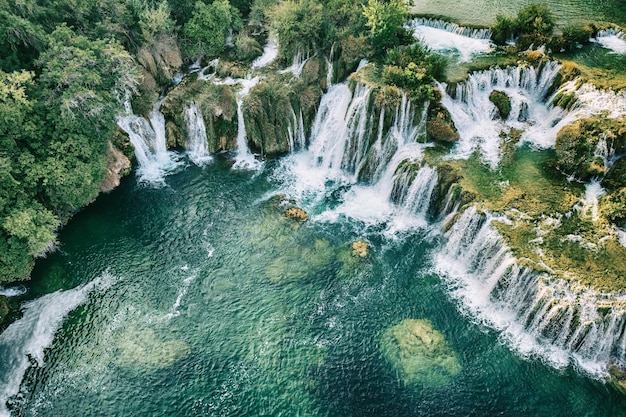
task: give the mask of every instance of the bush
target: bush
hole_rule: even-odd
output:
[[[229,0],[217,0],[210,5],[207,5],[199,1],[195,5],[192,18],[183,26],[182,30],[184,50],[188,57],[197,57],[204,56],[213,57],[217,56],[223,52],[225,47],[225,41],[231,28],[237,30],[241,29],[242,25],[238,10],[230,5]]]
[[[509,41],[513,40],[519,34],[519,30],[515,19],[507,17],[501,15],[497,15],[495,23],[492,28],[492,41],[499,45],[503,45]]]
[[[406,4],[403,0],[390,0],[387,2],[381,2],[377,0],[369,0],[367,6],[363,6],[363,14],[367,20],[366,25],[369,29],[369,36],[374,47],[378,50],[385,50],[399,45],[401,39],[405,37],[406,30],[403,26],[408,15],[408,8]]]

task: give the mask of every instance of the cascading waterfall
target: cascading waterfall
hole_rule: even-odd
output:
[[[607,193],[601,185],[600,182],[594,179],[585,185],[585,193],[582,199],[582,207],[581,211],[582,215],[591,218],[592,221],[596,221],[599,220],[599,199]]]
[[[302,110],[299,110],[299,114],[297,117],[293,108],[291,109],[292,115],[292,124],[288,128],[288,132],[290,152],[296,151],[305,147],[306,143],[306,135],[304,125]]]
[[[473,55],[490,52],[492,48],[490,40],[491,32],[489,29],[478,29],[461,27],[452,23],[434,19],[418,18],[409,22],[405,27],[412,32],[414,37],[422,42],[433,50],[443,52],[450,52],[458,57],[460,61],[468,61],[472,59]]]
[[[184,108],[184,117],[187,128],[187,153],[192,162],[197,165],[201,166],[213,160],[209,152],[205,125],[200,108],[198,106],[195,102],[191,102]]]
[[[544,148],[553,146],[558,130],[571,121],[565,117],[566,113],[563,109],[550,106],[548,94],[561,67],[558,63],[551,61],[540,68],[532,67],[522,67],[496,68],[471,74],[466,82],[458,84],[453,95],[445,94],[445,84],[441,89],[444,93],[442,103],[450,113],[461,138],[451,153],[451,158],[467,158],[478,148],[484,160],[492,167],[496,167],[500,159],[501,132],[507,132],[512,128],[524,131],[522,140]],[[511,111],[507,120],[500,120],[497,114],[497,109],[489,98],[494,89],[506,93],[511,102]]]
[[[390,232],[409,227],[424,226],[426,214],[437,179],[436,169],[426,166],[416,166],[410,176],[398,172],[398,167],[405,163],[420,163],[425,145],[416,142],[424,127],[423,119],[419,124],[415,123],[415,111],[405,95],[394,110],[389,127],[385,127],[385,116],[389,110],[382,107],[375,124],[375,114],[371,110],[371,90],[367,85],[357,84],[352,92],[346,83],[333,85],[322,98],[319,110],[312,126],[309,148],[305,151],[292,155],[282,163],[281,180],[288,184],[290,194],[311,206],[311,211],[330,194],[335,195],[339,190],[342,202],[333,208],[325,210],[316,218],[327,221],[335,221],[343,215],[370,224],[387,223]],[[356,183],[362,178],[367,178],[368,184]],[[394,191],[401,196],[394,199]],[[421,115],[424,119],[426,113],[422,111]]]
[[[24,304],[23,309],[24,313],[22,317],[10,325],[0,336],[0,374],[7,376],[4,380],[0,380],[0,417],[9,417],[10,415],[6,407],[8,400],[19,392],[20,385],[28,368],[35,362],[39,367],[44,366],[45,349],[52,343],[55,334],[61,326],[66,316],[73,310],[87,301],[90,293],[95,290],[103,291],[114,283],[115,278],[108,273],[104,274],[85,285],[71,290],[54,292]]]
[[[165,120],[163,115],[160,111],[161,100],[155,106],[155,107],[149,115],[149,121],[140,116],[133,114],[129,100],[126,103],[126,116],[118,117],[117,122],[118,126],[127,133],[132,144],[135,150],[135,154],[139,165],[138,174],[140,181],[156,185],[160,185],[164,184],[164,176],[170,171],[178,166],[178,161],[174,153],[168,151],[166,146],[165,125]]]
[[[294,57],[291,66],[279,71],[280,74],[291,73],[294,77],[299,78],[306,63],[311,57],[307,51],[306,56],[299,48]]]
[[[473,28],[460,26],[454,23],[438,19],[424,18],[418,18],[411,20],[407,25],[412,28],[420,26],[429,27],[446,31],[455,34],[475,39],[489,40],[492,34],[490,29],[486,28]]]
[[[608,28],[610,29],[601,30],[597,32],[596,37],[592,40],[599,44],[603,47],[611,50],[617,54],[626,54],[626,34],[622,30],[615,28]]]
[[[254,60],[252,64],[252,68],[253,70],[262,68],[267,66],[273,62],[277,58],[279,50],[279,41],[277,35],[271,32],[268,37],[267,43],[264,47],[262,55]]]
[[[535,355],[560,368],[571,363],[596,377],[605,377],[610,363],[626,364],[624,349],[626,341],[626,310],[620,306],[624,300],[624,296],[600,293],[576,283],[563,281],[518,265],[501,237],[491,223],[495,219],[490,215],[481,214],[473,207],[467,208],[446,234],[447,243],[434,260],[435,270],[445,276],[453,297],[461,302],[461,306],[467,313],[502,332],[501,336],[523,355]],[[613,307],[600,312],[601,306]]]

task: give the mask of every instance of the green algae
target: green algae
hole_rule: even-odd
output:
[[[413,386],[418,385],[435,388],[450,384],[462,369],[456,353],[441,333],[435,329],[429,320],[419,319],[406,319],[384,331],[381,340],[381,350],[384,357],[394,366],[403,382],[407,385]]]

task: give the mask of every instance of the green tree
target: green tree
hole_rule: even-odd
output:
[[[15,209],[4,220],[3,227],[9,234],[25,241],[28,248],[28,254],[34,256],[38,256],[42,254],[54,244],[55,238],[55,230],[60,224],[59,220],[48,210],[40,206],[21,209]]]
[[[242,26],[241,18],[237,9],[231,6],[228,0],[217,0],[210,5],[207,5],[199,1],[195,5],[192,17],[182,28],[182,33],[184,40],[183,48],[188,57],[197,57],[204,56],[213,57],[217,56],[223,52],[225,48],[225,42],[230,29],[240,30]]]
[[[326,25],[327,21],[324,12],[324,6],[316,0],[288,0],[279,3],[272,8],[268,14],[270,19],[272,28],[278,35],[281,47],[281,53],[283,57],[289,59],[300,49],[305,51],[313,47],[318,47],[322,46],[326,43],[325,39],[332,36],[333,29]]]
[[[369,0],[367,5],[363,5],[363,14],[367,20],[366,25],[369,29],[369,36],[374,47],[380,50],[384,50],[398,45],[404,36],[406,31],[403,26],[408,16],[408,9],[405,0],[390,0],[387,2],[382,2],[378,0]]]

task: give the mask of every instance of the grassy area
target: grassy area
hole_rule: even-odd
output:
[[[525,146],[515,149],[509,159],[504,159],[498,170],[492,170],[481,162],[478,154],[467,160],[443,161],[442,157],[446,150],[442,145],[428,149],[426,158],[429,164],[448,164],[462,177],[458,182],[463,189],[475,194],[475,202],[489,212],[506,214],[512,223],[494,222],[496,227],[507,242],[519,262],[537,270],[549,271],[556,276],[606,291],[623,292],[626,288],[626,248],[619,243],[608,222],[601,217],[596,220],[579,212],[581,198],[584,194],[584,188],[581,184],[567,182],[563,175],[554,169],[555,156],[552,150],[537,151]]]

